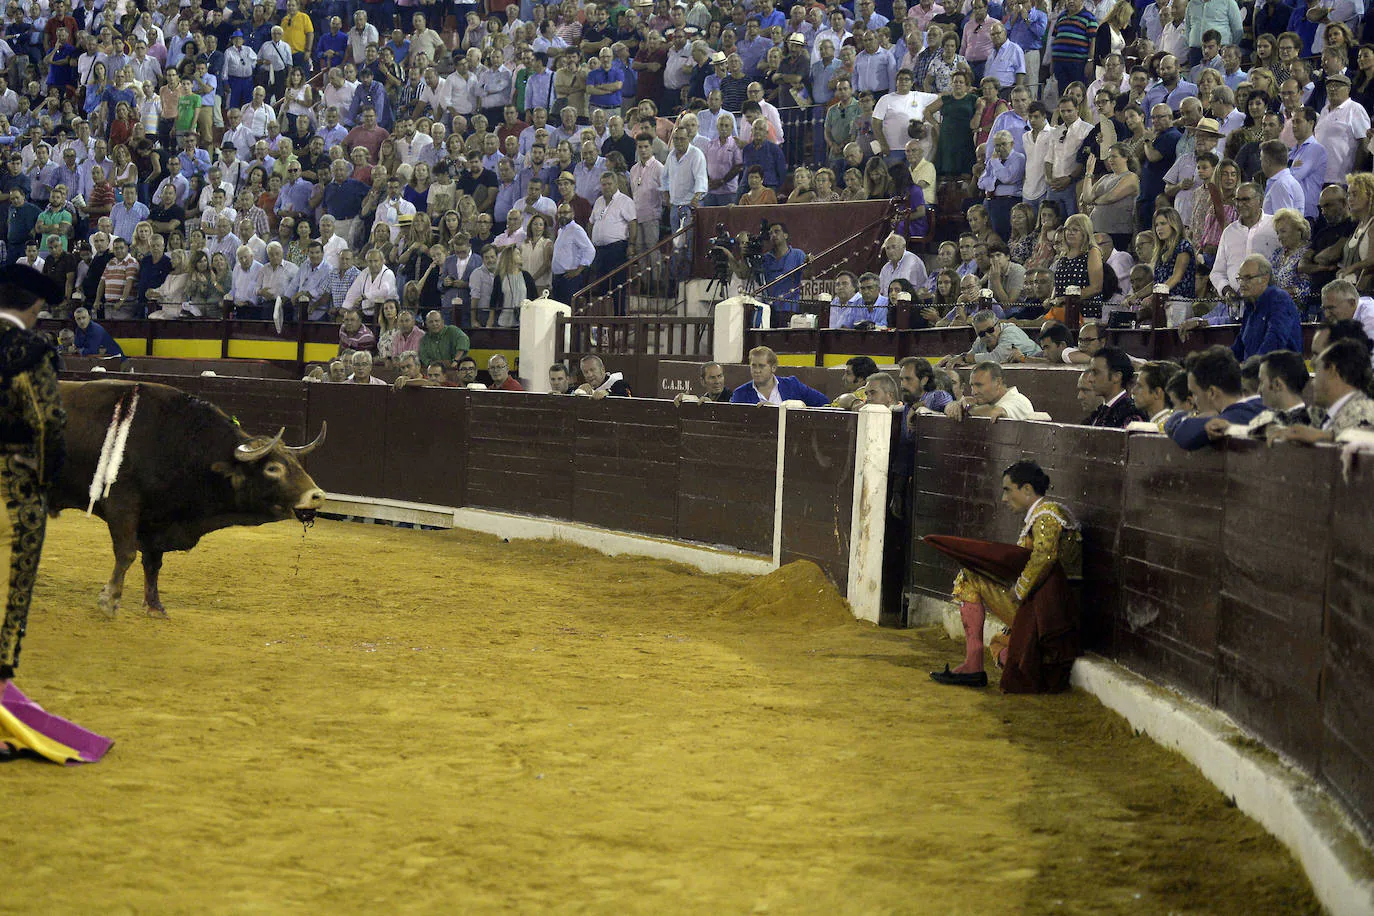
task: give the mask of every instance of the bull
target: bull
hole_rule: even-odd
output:
[[[325,426],[314,441],[300,448],[282,444],[283,429],[274,437],[249,436],[218,407],[167,385],[118,381],[63,382],[60,393],[69,417],[66,432],[67,458],[51,497],[51,510],[88,507],[90,491],[116,410],[128,404],[137,385],[138,401],[126,440],[122,466],[107,495],[96,500],[93,511],[108,525],[115,556],[114,570],[99,596],[99,607],[110,617],[117,613],[126,573],[141,550],[145,577],[144,606],[149,616],[166,617],[157,582],[165,552],[190,550],[208,532],[231,526],[254,526],[295,517],[304,523],[312,520],[327,498],[298,461],[324,441]]]

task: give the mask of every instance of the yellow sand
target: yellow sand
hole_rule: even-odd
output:
[[[323,522],[306,537],[292,524],[215,533],[191,554],[171,554],[162,579],[170,622],[140,616],[141,574],[131,572],[126,607],[115,623],[98,620],[94,602],[110,556],[104,527],[70,512],[53,524],[18,684],[43,705],[118,739],[105,763],[76,769],[23,760],[0,767],[0,912],[426,912],[863,913],[1316,913],[1308,882],[1286,852],[1189,768],[1084,695],[1023,699],[933,686],[926,673],[960,653],[935,632],[884,631],[854,621],[815,567],[795,565],[762,580],[705,576],[679,566],[491,537]]]

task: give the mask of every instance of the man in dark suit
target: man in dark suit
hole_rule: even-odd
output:
[[[1136,374],[1130,358],[1124,350],[1114,347],[1105,347],[1092,357],[1087,377],[1095,392],[1103,398],[1103,403],[1085,420],[1085,425],[1123,429],[1129,422],[1147,419],[1128,392]]]

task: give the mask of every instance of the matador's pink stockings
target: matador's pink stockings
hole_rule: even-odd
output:
[[[963,602],[959,608],[966,639],[966,658],[961,665],[954,669],[954,673],[976,673],[984,670],[984,656],[985,652],[983,634],[986,611],[984,605],[979,602]]]

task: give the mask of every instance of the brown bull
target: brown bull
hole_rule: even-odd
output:
[[[118,475],[108,494],[96,500],[93,512],[107,522],[112,539],[116,565],[98,600],[101,608],[111,616],[117,612],[127,571],[141,550],[145,575],[145,606],[150,616],[166,616],[157,587],[164,552],[191,549],[203,535],[224,527],[262,524],[294,517],[307,522],[324,503],[325,495],[298,461],[324,441],[325,427],[313,443],[299,448],[282,445],[282,431],[272,438],[249,436],[218,407],[166,385],[120,381],[61,382],[61,396],[67,411],[67,460],[53,493],[52,509],[87,508],[90,490],[116,410],[127,411],[137,386],[138,398]]]

